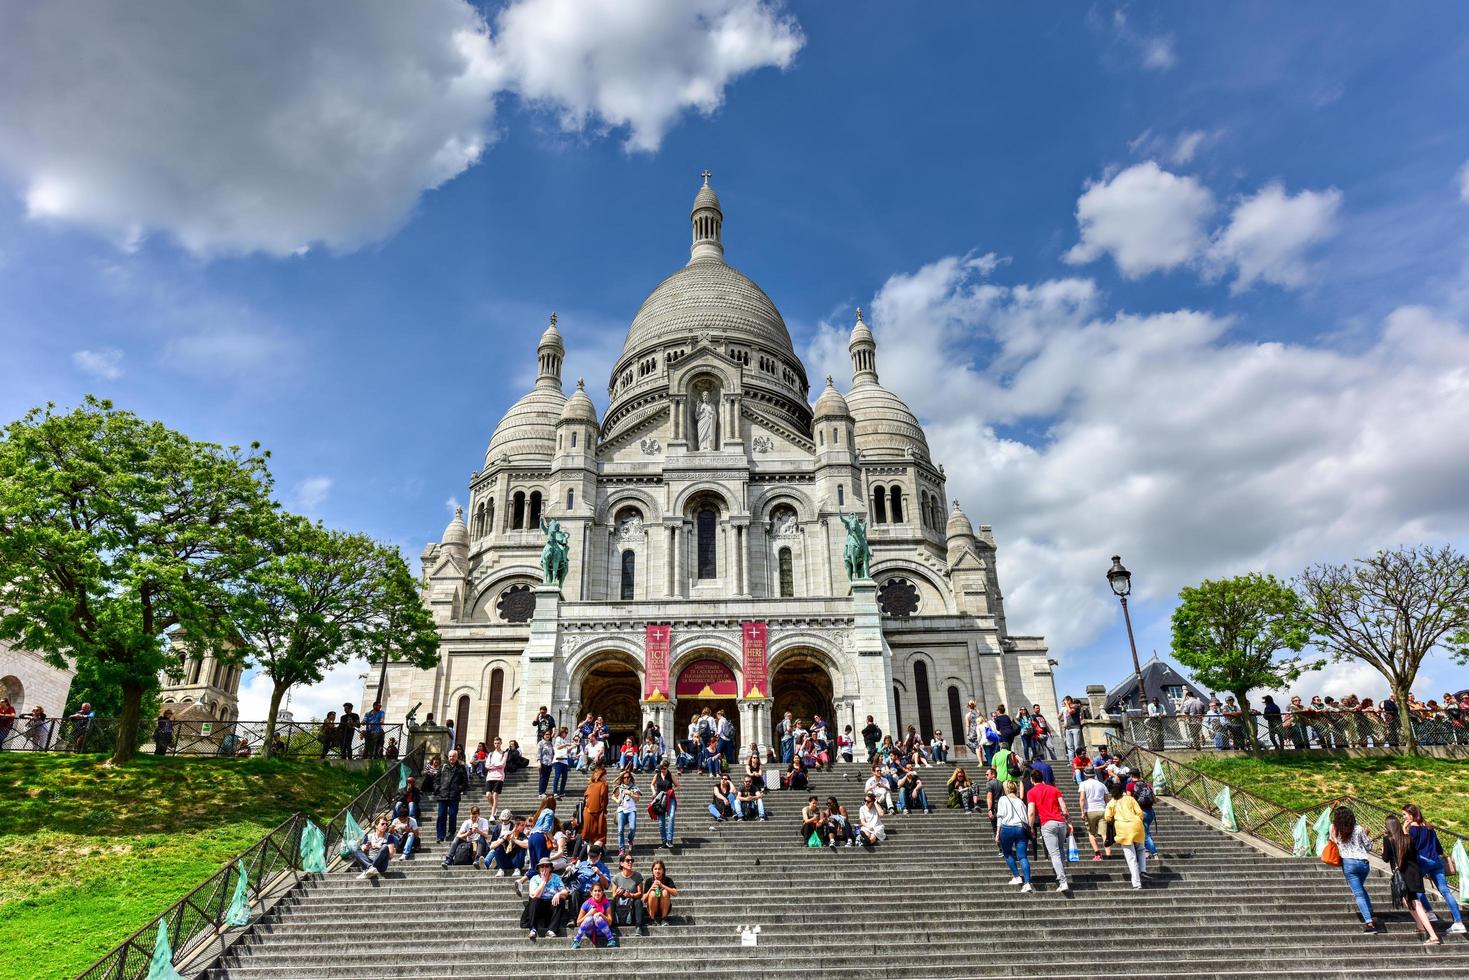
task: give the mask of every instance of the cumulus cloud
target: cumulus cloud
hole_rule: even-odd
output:
[[[353,661],[328,669],[321,683],[289,689],[289,708],[296,724],[322,719],[328,711],[341,711],[343,704],[349,702],[361,709],[364,686],[362,676],[374,669],[365,661]],[[240,718],[246,721],[265,720],[268,714],[272,685],[271,679],[263,673],[249,671],[244,676],[238,693]]]
[[[496,95],[512,91],[557,113],[565,126],[627,126],[630,148],[652,150],[683,112],[714,112],[732,80],[758,67],[789,65],[803,40],[796,22],[765,0],[514,0],[497,14],[494,30],[467,0],[422,0],[412,5],[381,0],[279,4],[61,0],[9,9],[0,32],[0,178],[16,186],[30,217],[81,225],[129,249],[161,231],[197,254],[261,252],[282,257],[317,245],[345,251],[385,238],[407,218],[421,195],[474,165],[492,140]]]
[[[1469,161],[1467,161],[1460,169],[1458,173],[1459,189],[1460,200],[1469,204]]]
[[[1469,503],[1459,490],[1469,478],[1469,370],[1469,329],[1420,306],[1394,310],[1364,350],[1235,339],[1230,318],[1187,309],[1144,316],[1107,309],[1097,286],[1085,277],[1011,286],[989,282],[964,258],[951,256],[887,280],[870,305],[882,382],[906,399],[924,421],[935,457],[947,466],[948,489],[973,519],[996,527],[1001,575],[1017,628],[1043,632],[1058,653],[1088,643],[1114,621],[1116,602],[1098,584],[1111,554],[1121,552],[1136,571],[1140,598],[1165,599],[1198,579],[1259,568],[1289,577],[1310,561],[1349,558],[1372,548],[1469,533]],[[844,323],[820,330],[810,354],[817,373],[847,374]],[[994,351],[981,365],[968,353],[977,348]]]
[[[1216,270],[1235,269],[1232,289],[1237,292],[1247,289],[1258,280],[1292,288],[1303,286],[1312,272],[1308,254],[1312,248],[1333,234],[1342,194],[1334,188],[1323,191],[1304,190],[1293,196],[1288,194],[1280,183],[1273,181],[1254,195],[1239,202],[1232,212],[1229,223],[1216,234],[1208,252],[1207,263]]]
[[[1214,195],[1194,177],[1172,174],[1150,160],[1132,166],[1089,185],[1078,200],[1076,214],[1081,240],[1064,255],[1068,263],[1083,264],[1110,253],[1123,275],[1133,279],[1155,271],[1171,269],[1192,261],[1207,244],[1206,223],[1215,208]]]
[[[789,68],[805,40],[797,23],[776,4],[755,0],[524,0],[507,8],[496,19],[495,57],[509,87],[528,100],[550,104],[567,129],[580,130],[593,120],[629,130],[624,144],[633,151],[656,150],[669,127],[686,109],[710,114],[722,105],[725,89],[736,77],[762,67]]]
[[[307,509],[312,509],[324,502],[330,491],[334,482],[331,477],[318,475],[305,478],[298,482],[294,489],[294,495],[297,505]]]
[[[105,380],[114,380],[122,376],[123,352],[114,348],[100,348],[98,349],[84,349],[73,352],[72,358],[74,365],[80,370],[97,378]]]

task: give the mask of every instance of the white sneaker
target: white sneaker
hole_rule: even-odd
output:
[[[369,879],[369,870],[373,869],[369,869],[363,871],[356,876],[356,880],[360,881]]]
[[[364,872],[369,879],[370,880],[377,880],[380,876],[379,871],[374,867],[370,867]]]
[[[1060,892],[1069,892],[1069,883],[1064,882],[1057,885],[1055,891]]]
[[[1467,929],[1461,920],[1460,922],[1456,922],[1448,928],[1447,932],[1451,934],[1465,934]]]
[[[494,877],[499,878],[506,877],[506,873],[504,869],[499,869],[496,873]]]
[[[1033,891],[1032,885],[1029,883],[1025,883],[1021,889],[1020,889],[1022,893],[1027,893]]]
[[[1023,883],[1023,879],[1018,876],[1013,876],[1008,883],[1010,885],[1018,885]]]

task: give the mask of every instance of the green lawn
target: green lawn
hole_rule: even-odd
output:
[[[0,958],[0,980],[75,975],[213,873],[223,863],[298,810],[320,819],[330,818],[372,779],[371,775],[328,766],[314,760],[286,760],[141,757],[124,767],[112,767],[101,757],[5,753],[0,756],[0,797],[5,801],[0,837],[0,947],[12,953]]]
[[[1310,758],[1285,754],[1261,757],[1199,757],[1189,764],[1215,777],[1296,810],[1319,804],[1334,797],[1353,794],[1384,806],[1394,807],[1413,802],[1422,809],[1426,818],[1440,827],[1469,835],[1469,761],[1393,756],[1354,759]]]

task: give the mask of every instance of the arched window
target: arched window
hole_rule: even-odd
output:
[[[839,507],[844,505],[845,501],[844,484],[837,484],[837,502]]]
[[[497,667],[492,671],[490,685],[486,732],[485,739],[487,743],[492,742],[494,738],[500,734],[505,670]]]
[[[894,741],[905,732],[903,721],[901,703],[900,689],[897,685],[893,685],[893,700],[896,729]]]
[[[575,500],[575,492],[574,488],[569,488],[567,492],[566,507],[568,511],[572,510],[574,508]]]
[[[950,685],[947,690],[947,698],[950,717],[950,731],[947,741],[952,745],[961,744],[967,733],[964,730],[963,725],[960,694],[958,687]]]
[[[199,683],[200,676],[202,669],[202,657],[196,655],[191,662],[191,667],[189,683],[194,685]]]
[[[884,488],[880,486],[873,487],[873,524],[879,524],[886,523],[887,519],[886,514],[886,496]]]
[[[621,576],[620,599],[625,600],[634,600],[635,586],[635,565],[636,557],[634,551],[630,549],[623,551],[621,555]]]
[[[781,548],[778,553],[779,581],[780,597],[793,597],[794,593],[792,558],[791,550],[787,548]]]
[[[571,436],[571,448],[577,448],[578,440],[578,434],[576,431],[572,431]]]
[[[833,433],[833,444],[839,444],[839,428],[833,427],[832,431]]]
[[[495,502],[493,496],[486,502],[486,516],[484,533],[489,534],[494,534],[495,508]]]
[[[892,523],[903,523],[903,506],[902,491],[900,486],[895,485],[891,488],[889,513]]]
[[[459,749],[462,757],[464,743],[466,738],[470,708],[470,698],[467,694],[459,698],[456,715],[455,736],[456,742],[454,747]]]
[[[530,496],[530,503],[527,527],[531,529],[535,529],[539,527],[542,511],[542,495],[540,491],[533,491]]]
[[[697,545],[697,576],[700,580],[717,578],[717,553],[716,546],[717,524],[717,514],[713,509],[707,507],[698,512],[696,519]]]
[[[824,430],[818,430],[818,439],[819,445],[824,446]]]
[[[919,718],[918,724],[920,737],[926,740],[931,738],[933,730],[933,721],[931,709],[930,690],[927,666],[922,660],[917,660],[913,666],[916,698]]]
[[[513,497],[512,524],[512,529],[523,529],[525,526],[525,495],[523,491],[517,491]]]

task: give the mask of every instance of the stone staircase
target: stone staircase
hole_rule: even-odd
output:
[[[671,925],[644,936],[625,928],[620,949],[571,949],[567,937],[530,942],[518,924],[522,904],[509,881],[470,867],[441,868],[442,848],[432,846],[432,819],[424,821],[431,845],[413,862],[394,861],[388,875],[372,883],[344,870],[313,878],[260,920],[205,976],[212,980],[400,980],[586,975],[615,971],[619,977],[721,976],[790,978],[841,975],[916,977],[1044,976],[1050,979],[1112,975],[1187,977],[1469,976],[1469,941],[1446,935],[1443,947],[1423,947],[1405,913],[1389,910],[1386,879],[1375,875],[1370,887],[1387,935],[1363,935],[1348,888],[1338,872],[1315,861],[1271,858],[1160,801],[1157,839],[1163,858],[1142,892],[1133,891],[1121,856],[1099,862],[1070,864],[1072,894],[1057,894],[1045,851],[1033,863],[1034,893],[1021,894],[994,848],[986,818],[942,808],[942,792],[932,793],[936,813],[888,816],[889,841],[875,850],[807,848],[798,839],[799,811],[808,793],[768,793],[770,821],[710,824],[707,777],[683,776],[676,850],[658,850],[656,822],[639,819],[638,867],[646,876],[654,856],[662,856],[680,890]],[[855,817],[865,772],[859,764],[813,775],[811,794],[836,796]],[[513,776],[501,805],[526,814],[535,804],[535,773]],[[737,928],[760,924],[759,946],[740,948]],[[573,772],[566,803],[573,805],[586,781]]]

